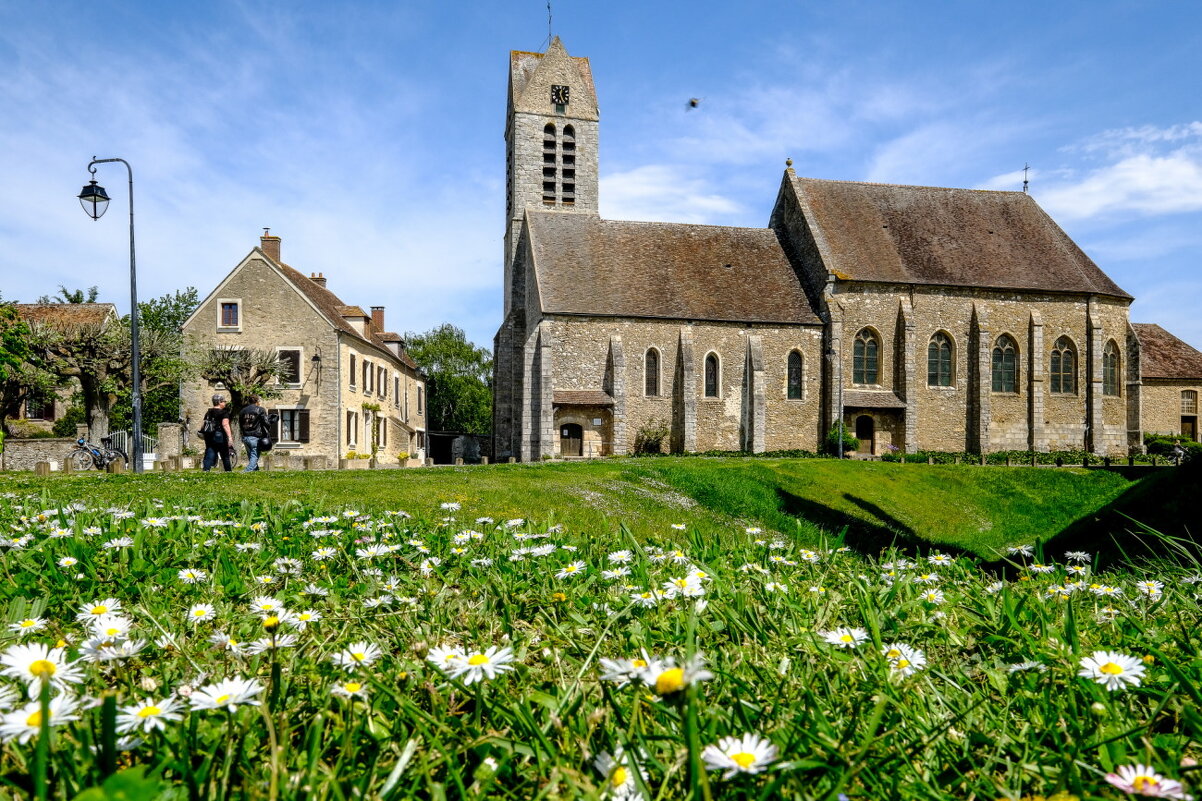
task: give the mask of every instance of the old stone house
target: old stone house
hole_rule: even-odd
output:
[[[588,59],[570,56],[557,38],[545,53],[511,52],[505,137],[507,149],[504,317],[494,340],[494,448],[498,459],[622,454],[654,434],[671,451],[815,449],[840,418],[860,441],[859,451],[1083,449],[1117,455],[1141,446],[1144,427],[1167,425],[1149,407],[1184,410],[1190,390],[1181,384],[1171,402],[1155,382],[1191,382],[1174,366],[1141,375],[1139,366],[1177,358],[1164,349],[1149,361],[1127,316],[1131,301],[1026,193],[887,185],[802,178],[787,167],[768,226],[761,229],[602,220],[598,213],[598,103]],[[1183,410],[1173,425],[1193,432]]]
[[[261,404],[279,415],[275,451],[300,457],[319,456],[332,466],[349,454],[375,454],[379,463],[397,465],[401,454],[406,454],[405,462],[417,464],[426,457],[425,382],[399,335],[386,331],[383,306],[372,306],[370,312],[344,302],[327,288],[323,274],[304,275],[281,260],[281,238],[264,234],[260,243],[215,287],[183,325],[185,347],[193,352],[206,348],[275,348],[286,372],[273,397]],[[196,429],[214,393],[224,388],[196,379],[182,387],[183,411]]]
[[[1138,414],[1144,432],[1184,436],[1194,441],[1200,441],[1199,420],[1199,396],[1202,391],[1202,353],[1155,324],[1134,324],[1133,328],[1140,344],[1140,366],[1141,384],[1138,401]]]

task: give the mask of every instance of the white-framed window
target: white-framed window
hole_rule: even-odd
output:
[[[276,411],[279,416],[276,433],[279,445],[285,447],[307,443],[310,441],[310,410],[298,407],[285,407],[277,406]]]
[[[303,382],[303,348],[297,347],[277,347],[276,352],[281,364],[281,370],[279,383],[291,387],[299,387]]]
[[[218,332],[241,332],[243,322],[241,298],[217,298],[216,303],[216,327]]]
[[[387,368],[384,366],[380,366],[377,371],[376,382],[377,392],[381,398],[386,398],[388,389],[387,378]]]
[[[372,381],[374,374],[371,362],[366,359],[364,359],[362,363],[362,384],[364,393],[366,394],[372,392]]]
[[[357,412],[351,411],[346,411],[346,420],[347,444],[351,449],[357,445],[358,433],[358,416]]]

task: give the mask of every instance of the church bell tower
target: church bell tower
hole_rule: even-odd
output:
[[[506,129],[506,234],[505,238],[506,302],[508,307],[511,270],[525,210],[598,214],[598,105],[588,58],[570,56],[558,37],[554,37],[545,53],[511,51]]]

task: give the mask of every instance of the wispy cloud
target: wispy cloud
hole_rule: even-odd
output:
[[[648,165],[623,172],[602,176],[600,191],[602,216],[610,219],[694,223],[711,223],[741,212],[739,204],[715,192],[704,178],[683,167],[671,165]]]

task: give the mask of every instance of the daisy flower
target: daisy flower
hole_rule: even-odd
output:
[[[176,722],[182,719],[182,715],[178,710],[178,701],[169,697],[159,701],[148,700],[132,705],[124,707],[117,718],[117,731],[122,734],[128,734],[135,731],[150,732],[157,730],[165,730],[167,722]]]
[[[764,586],[764,591],[771,593],[788,593],[788,586],[782,583],[776,582],[767,582]]]
[[[68,684],[81,682],[83,677],[77,663],[66,663],[64,647],[51,648],[45,645],[35,644],[19,644],[9,647],[0,657],[0,664],[4,665],[0,673],[23,682],[32,688],[36,684],[47,682],[62,689]]]
[[[1087,552],[1079,551],[1067,551],[1064,555],[1067,561],[1082,563],[1086,563],[1092,561],[1092,555]]]
[[[119,613],[122,609],[121,604],[117,599],[111,598],[108,598],[83,605],[77,615],[77,620],[84,622],[105,615]]]
[[[886,646],[882,652],[888,661],[892,676],[909,677],[925,667],[927,662],[924,652],[905,643],[895,643]]]
[[[629,576],[631,575],[631,568],[624,566],[622,566],[615,569],[602,571],[602,578],[608,580],[613,580]]]
[[[642,672],[650,665],[645,653],[643,658],[619,659],[602,658],[599,660],[602,671],[600,680],[616,683],[618,687],[623,687],[635,679],[640,677]]]
[[[560,579],[565,579],[578,574],[583,573],[586,569],[586,563],[583,561],[574,561],[563,567],[560,571],[555,574],[555,578]]]
[[[0,720],[0,738],[7,742],[15,740],[23,745],[39,735],[42,722],[40,701],[33,701],[20,708],[4,715]],[[79,719],[75,713],[78,707],[78,701],[70,696],[63,694],[51,699],[49,710],[49,726],[56,726]]]
[[[278,611],[284,608],[283,603],[277,599],[269,596],[261,596],[254,598],[250,605],[251,611],[260,614],[270,614]]]
[[[1080,677],[1091,678],[1111,691],[1125,689],[1125,685],[1139,686],[1146,667],[1140,659],[1115,652],[1103,651],[1096,651],[1090,656],[1080,659],[1081,670],[1077,673]]]
[[[1152,580],[1147,580],[1135,584],[1140,594],[1145,595],[1153,599],[1159,598],[1163,593],[1163,582]]]
[[[359,698],[366,697],[368,693],[368,687],[359,681],[349,680],[344,682],[340,682],[334,685],[331,689],[331,694],[343,698]]]
[[[103,548],[108,549],[115,549],[132,546],[135,543],[131,537],[120,537],[108,541],[103,544]]]
[[[695,597],[705,595],[705,590],[700,580],[692,576],[686,576],[671,579],[662,584],[664,597],[671,599],[678,597]]]
[[[383,655],[382,650],[376,645],[363,641],[350,644],[346,649],[333,655],[330,660],[336,665],[352,671],[361,666],[369,666]]]
[[[449,661],[443,665],[443,670],[453,678],[460,678],[468,685],[485,679],[492,680],[499,674],[513,669],[511,662],[515,659],[512,650],[508,647],[492,646],[482,652],[478,651],[468,654],[461,660]]]
[[[645,608],[649,608],[655,606],[663,594],[656,590],[645,590],[632,593],[630,597],[633,604]]]
[[[952,557],[941,553],[936,553],[928,556],[927,559],[928,563],[935,566],[947,566],[953,563]]]
[[[663,660],[651,659],[638,677],[648,686],[654,689],[657,695],[664,696],[679,692],[692,683],[713,679],[713,673],[705,669],[705,662],[702,653],[697,653],[689,660],[678,666],[672,656]]]
[[[203,604],[197,604],[191,607],[188,612],[188,620],[193,623],[198,623],[202,621],[213,619],[216,615],[214,605],[201,603]]]
[[[426,659],[445,671],[450,672],[452,666],[456,663],[466,659],[466,655],[462,649],[444,646],[435,646],[428,651]]]
[[[931,604],[940,604],[944,602],[945,598],[944,593],[937,589],[930,589],[921,593],[919,597],[925,602]]]
[[[308,626],[319,622],[322,618],[321,613],[316,610],[309,609],[292,615],[290,622],[298,631],[304,631]]]
[[[9,630],[20,634],[30,634],[41,630],[46,627],[47,621],[43,618],[26,618],[15,623],[9,625]]]
[[[193,691],[189,698],[192,708],[198,710],[211,710],[224,709],[232,713],[241,705],[258,706],[260,702],[254,697],[263,692],[264,688],[259,682],[253,679],[243,679],[236,677],[210,684]]]
[[[612,756],[606,751],[600,752],[594,760],[593,765],[604,781],[603,796],[618,801],[643,798],[635,777],[636,769],[646,781],[646,774],[632,763],[620,746]]]
[[[621,550],[619,551],[612,552],[607,555],[607,560],[612,563],[629,563],[632,559],[632,552],[629,550]]]
[[[706,746],[701,755],[709,771],[724,770],[723,779],[729,779],[740,773],[756,774],[763,771],[778,758],[778,748],[759,734],[748,733],[740,737],[723,737],[717,744]]]
[[[181,582],[187,584],[192,584],[201,583],[207,580],[208,576],[206,571],[189,568],[178,571],[178,577]]]
[[[1145,796],[1180,799],[1188,799],[1180,782],[1165,778],[1145,764],[1119,766],[1115,773],[1107,773],[1105,780],[1126,793]]]
[[[79,560],[73,557],[65,556],[57,561],[58,566],[63,567],[68,567],[75,566]]]
[[[861,628],[840,627],[830,631],[820,632],[821,635],[828,644],[847,649],[854,649],[869,639],[867,631]]]

